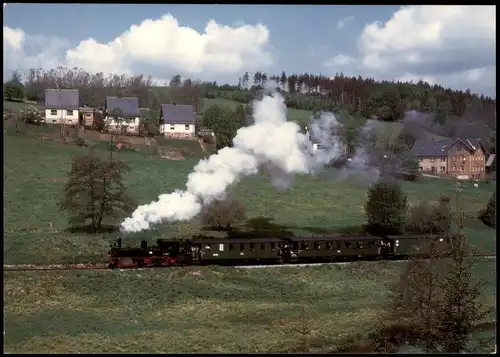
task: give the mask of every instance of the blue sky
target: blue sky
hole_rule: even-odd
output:
[[[161,83],[177,73],[187,77],[235,83],[244,72],[260,70],[270,74],[278,74],[282,70],[288,72],[333,75],[337,72],[353,75],[369,76],[378,79],[423,80],[457,88],[466,88],[492,95],[495,91],[495,11],[493,7],[478,7],[473,10],[454,6],[441,7],[419,6],[317,6],[251,5],[193,5],[25,4],[9,4],[4,9],[4,73],[17,69],[23,71],[31,67],[78,66],[90,71],[117,72],[150,74]]]

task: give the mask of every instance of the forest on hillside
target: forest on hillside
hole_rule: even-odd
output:
[[[203,112],[203,98],[226,98],[246,105],[262,93],[262,88],[272,88],[282,93],[288,108],[302,109],[316,112],[321,110],[337,112],[341,111],[352,116],[392,122],[411,119],[419,121],[423,125],[444,136],[459,136],[478,137],[489,140],[496,130],[496,100],[490,97],[473,93],[469,90],[454,90],[437,85],[431,85],[422,81],[416,83],[377,81],[372,78],[352,77],[345,76],[341,73],[331,77],[308,74],[282,74],[270,75],[257,71],[251,79],[247,71],[240,77],[238,85],[220,84],[216,82],[204,82],[175,75],[165,86],[154,86],[151,76],[105,75],[101,73],[91,73],[78,68],[59,67],[51,70],[31,69],[26,73],[23,85],[25,97],[29,100],[43,102],[46,88],[68,88],[79,89],[82,104],[94,107],[104,105],[106,96],[138,96],[141,107],[149,108],[157,114],[162,103],[192,104],[197,112]],[[21,76],[17,72],[11,81],[15,80],[20,81]]]

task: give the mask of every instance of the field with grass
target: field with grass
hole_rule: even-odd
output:
[[[312,111],[306,110],[297,109],[289,108],[287,112],[287,116],[289,121],[293,121],[304,124],[308,122],[312,114]],[[225,106],[229,107],[233,109],[237,107],[240,103],[236,101],[231,100],[223,98],[212,98],[214,99],[204,98],[204,107],[205,109],[213,105]]]
[[[41,103],[34,104],[18,101],[9,101],[3,100],[4,109],[9,109],[14,111],[18,111],[22,109],[34,108],[37,109],[43,109],[45,104]]]
[[[48,140],[41,140],[28,137],[4,134],[4,258],[6,264],[88,263],[104,261],[110,240],[116,238],[117,233],[105,233],[94,235],[69,231],[65,212],[60,212],[58,206],[73,156],[87,153],[89,149]],[[352,179],[345,181],[336,180],[335,171],[327,171],[315,177],[298,175],[291,189],[278,191],[273,188],[265,173],[245,178],[230,190],[245,204],[249,220],[233,231],[230,236],[246,235],[261,236],[326,234],[342,232],[365,223],[363,207],[366,199],[367,185]],[[115,152],[115,157],[127,162],[132,169],[124,178],[130,194],[141,204],[149,203],[161,194],[184,188],[188,174],[201,156],[188,156],[186,160],[166,160],[148,153],[125,150]],[[492,182],[476,188],[467,183],[460,197],[461,206],[470,216],[466,230],[471,241],[487,254],[496,250],[496,232],[476,219],[477,212],[485,206],[496,187],[496,183]],[[137,245],[140,240],[145,239],[152,243],[159,237],[188,237],[194,234],[219,235],[224,233],[208,231],[196,220],[189,223],[164,224],[151,231],[140,233],[125,238],[125,244]],[[449,194],[454,201],[455,189],[453,180],[425,179],[417,182],[404,182],[404,188],[410,200],[425,199],[435,199],[441,194]],[[104,144],[93,148],[97,154],[104,156],[109,155]]]
[[[262,352],[339,351],[364,342],[369,334],[376,331],[387,292],[387,284],[397,278],[402,265],[396,262],[369,262],[346,265],[328,265],[304,268],[240,269],[217,267],[196,267],[130,271],[123,271],[15,272],[4,272],[5,351],[11,353],[117,353]],[[486,279],[487,291],[483,298],[483,303],[496,308],[496,261],[482,259],[475,268],[474,275]],[[481,351],[491,351],[495,340],[482,344]],[[310,330],[302,335],[299,330]],[[497,315],[495,310],[488,319]]]

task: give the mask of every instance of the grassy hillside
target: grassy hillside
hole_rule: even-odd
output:
[[[22,109],[34,108],[37,109],[43,109],[44,105],[40,103],[38,104],[33,104],[24,102],[4,101],[6,100],[3,101],[4,109],[14,110],[12,111],[18,111]]]
[[[377,328],[382,307],[386,300],[388,283],[397,279],[402,265],[396,262],[371,262],[340,266],[321,266],[305,268],[239,269],[216,267],[200,267],[131,271],[122,271],[21,273],[9,272],[4,273],[5,352],[12,353],[193,353],[333,351],[364,342],[368,334]],[[488,285],[482,302],[494,308],[496,304],[496,263],[491,260],[482,260],[475,269],[474,275],[485,279]],[[480,347],[487,352],[493,348],[494,340]],[[303,336],[296,331],[305,327],[311,331]],[[488,319],[497,316],[495,310]]]
[[[312,111],[304,110],[292,109],[288,109],[287,114],[288,120],[297,122],[298,123],[307,123],[310,119],[311,114],[312,116]],[[205,109],[213,105],[226,106],[234,108],[241,103],[232,100],[221,98],[216,98],[212,99],[204,98],[204,107]]]
[[[99,262],[104,260],[109,240],[116,237],[116,233],[102,234],[93,236],[68,232],[66,213],[58,211],[58,205],[73,155],[86,153],[88,149],[60,143],[4,134],[4,254],[6,263],[52,263]],[[363,208],[366,198],[367,186],[357,180],[337,181],[334,169],[316,176],[297,176],[293,186],[289,190],[277,191],[272,187],[265,173],[245,178],[230,190],[244,202],[250,221],[240,230],[268,235],[272,234],[303,235],[343,232],[349,227],[365,223]],[[131,171],[125,177],[129,193],[141,204],[150,203],[161,194],[184,188],[188,175],[198,160],[194,159],[171,161],[141,152],[125,151],[116,153],[116,157],[126,161],[131,167]],[[479,209],[485,206],[496,187],[495,183],[482,184],[477,188],[467,184],[461,196],[462,206],[471,217],[467,229],[472,240],[484,251],[491,252],[495,250],[496,232],[475,218]],[[139,240],[146,239],[151,242],[160,237],[188,236],[201,233],[211,235],[222,234],[203,230],[201,224],[197,221],[188,223],[163,224],[154,230],[127,237],[127,242],[137,244]],[[423,199],[435,199],[441,194],[455,195],[453,180],[424,179],[418,182],[405,182],[404,187],[410,200]],[[97,146],[94,152],[104,156],[108,155],[102,146]]]

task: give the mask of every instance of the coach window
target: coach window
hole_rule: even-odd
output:
[[[275,243],[271,243],[271,250],[274,251],[275,251],[276,248]]]
[[[263,243],[261,243],[260,248],[261,250],[265,250],[265,244]]]
[[[345,248],[350,248],[351,246],[351,242],[347,241],[345,243]]]
[[[229,251],[234,251],[234,247],[233,244],[229,244]]]
[[[358,248],[362,249],[363,247],[363,241],[357,241],[357,248]]]
[[[375,247],[375,241],[371,240],[369,241],[368,242],[368,246],[371,248]]]
[[[326,247],[328,249],[333,249],[333,243],[331,242],[327,242]]]
[[[244,245],[242,242],[240,245],[240,251],[244,251]]]
[[[317,242],[315,242],[314,245],[314,249],[319,250],[321,248],[319,243]]]
[[[338,241],[336,242],[335,243],[336,249],[340,249],[341,247],[341,243],[342,242]]]
[[[255,244],[251,243],[249,245],[251,251],[255,251],[254,245]]]
[[[308,244],[306,242],[302,242],[301,247],[302,250],[307,250],[308,248]]]

